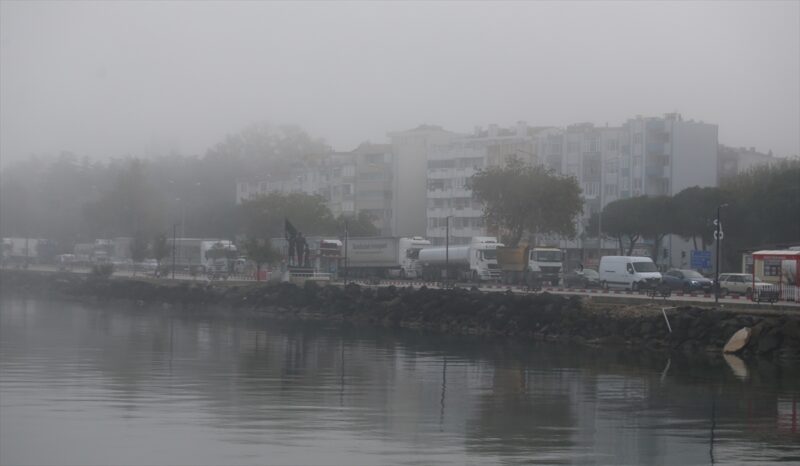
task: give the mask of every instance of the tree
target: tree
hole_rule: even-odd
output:
[[[151,247],[153,256],[157,262],[157,266],[158,270],[161,270],[161,261],[171,253],[171,247],[169,246],[166,234],[162,233],[157,235],[153,239]]]
[[[260,272],[262,265],[270,263],[280,259],[280,254],[272,247],[269,239],[260,239],[249,237],[243,242],[242,246],[249,259],[256,263],[256,281],[260,280]]]
[[[134,235],[130,244],[130,251],[134,266],[134,276],[136,272],[136,264],[141,263],[146,258],[148,246],[148,242],[145,234],[138,230]]]
[[[675,211],[673,198],[666,196],[658,196],[654,197],[645,197],[638,220],[641,222],[641,226],[642,236],[653,240],[653,248],[651,252],[651,257],[656,265],[659,261],[662,241],[664,237],[675,231]]]
[[[641,196],[637,197],[617,200],[606,205],[602,212],[602,232],[607,235],[616,239],[618,243],[620,254],[631,255],[635,246],[639,239],[645,235],[646,231],[640,219],[646,216],[647,202],[646,196]],[[625,247],[627,241],[627,251]]]
[[[673,201],[675,215],[674,232],[685,239],[691,239],[695,250],[705,250],[713,241],[713,235],[714,227],[712,223],[716,213],[716,207],[724,202],[724,194],[719,188],[709,187],[702,188],[698,187],[690,187],[680,192],[674,196]],[[700,245],[697,244],[700,239]]]
[[[138,231],[144,234],[148,234],[158,230],[165,223],[163,198],[148,180],[148,173],[145,162],[137,159],[128,160],[127,166],[118,173],[115,184],[97,201],[86,205],[84,212],[95,233],[106,237],[120,235],[129,235],[134,232]]]
[[[741,265],[741,250],[763,247],[777,247],[782,244],[796,242],[800,236],[800,185],[800,159],[797,158],[755,168],[723,182],[721,186],[722,200],[729,205],[721,210],[724,235],[722,246],[724,265],[732,269]]]
[[[560,176],[542,166],[527,166],[517,159],[513,159],[504,167],[493,166],[479,172],[469,179],[468,185],[477,199],[484,203],[484,217],[488,224],[498,229],[505,243],[511,246],[517,246],[525,231],[534,237],[539,234],[554,234],[575,237],[575,218],[582,210],[581,190],[575,178]]]
[[[337,226],[333,216],[321,196],[298,193],[285,194],[274,192],[242,203],[240,210],[246,235],[250,237],[284,237],[284,221],[288,218],[295,227],[305,235],[326,234],[336,233]]]
[[[345,231],[345,222],[347,222],[347,227],[348,235],[354,237],[378,236],[380,232],[374,224],[371,216],[366,212],[362,211],[354,218],[350,218],[340,215],[336,220],[335,230],[326,232],[326,233],[339,236]]]

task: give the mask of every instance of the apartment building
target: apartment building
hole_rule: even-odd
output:
[[[599,255],[613,252],[616,245],[605,241],[601,244],[584,234],[590,218],[609,203],[621,199],[643,195],[654,196],[664,195],[671,196],[691,186],[716,186],[718,178],[718,129],[716,125],[693,121],[686,121],[678,114],[673,113],[658,117],[636,117],[617,127],[598,127],[588,123],[570,125],[562,131],[550,131],[537,137],[536,145],[544,163],[563,174],[575,177],[581,186],[585,200],[584,211],[577,224],[578,240],[561,242],[563,247],[581,250],[581,262],[594,264]],[[680,242],[676,237],[666,240],[669,259]],[[651,254],[645,243],[639,254]]]
[[[754,147],[747,148],[743,147],[736,148],[727,146],[720,144],[718,150],[719,154],[718,161],[718,175],[719,181],[727,179],[748,171],[756,167],[768,165],[776,162],[781,159],[775,158],[770,150],[767,154],[756,151]]]
[[[385,235],[391,234],[393,186],[391,145],[385,144],[373,144],[366,142],[350,152],[331,152],[320,162],[312,166],[297,167],[292,175],[284,177],[273,177],[265,176],[248,180],[237,180],[237,204],[261,195],[276,192],[285,194],[298,193],[322,196],[334,216],[354,216],[363,211],[370,215],[375,226]]]
[[[366,141],[352,151],[331,153],[328,166],[328,185],[325,191],[328,206],[334,215],[354,216],[362,212],[368,214],[382,235],[392,235],[393,201],[394,196],[393,185],[393,160],[392,147],[387,144],[373,144]]]
[[[457,135],[434,125],[421,125],[414,129],[389,133],[392,150],[392,175],[393,179],[392,216],[392,233],[397,236],[425,236],[427,229],[427,174],[429,155],[432,147],[446,144]]]
[[[520,159],[527,163],[535,163],[536,158],[533,149],[533,129],[523,122],[518,122],[515,127],[501,128],[494,124],[485,129],[477,127],[471,136],[455,136],[445,143],[432,145],[429,151],[427,166],[427,220],[426,237],[434,244],[445,244],[449,221],[450,244],[468,244],[472,236],[486,236],[488,232],[483,217],[483,204],[473,198],[473,194],[467,185],[468,179],[489,165],[503,165],[512,157]]]

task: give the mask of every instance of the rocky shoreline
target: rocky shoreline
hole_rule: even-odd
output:
[[[157,305],[190,311],[211,308],[284,320],[307,320],[421,330],[446,334],[475,335],[533,340],[560,341],[589,345],[609,345],[665,351],[720,353],[731,336],[742,328],[751,328],[749,340],[737,354],[744,357],[756,356],[777,359],[800,359],[800,316],[789,313],[771,313],[707,309],[691,306],[678,307],[667,311],[671,333],[659,305],[650,303],[624,304],[592,302],[579,297],[567,297],[545,293],[535,294],[488,293],[464,289],[443,290],[423,288],[367,287],[351,284],[347,286],[321,286],[309,281],[303,287],[291,284],[215,284],[116,278],[106,279],[76,274],[2,270],[0,274],[0,293],[45,296],[61,299],[135,302],[141,305]]]

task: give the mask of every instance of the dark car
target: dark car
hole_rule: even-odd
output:
[[[685,269],[674,269],[667,272],[662,275],[662,283],[673,290],[680,290],[685,292],[700,291],[706,293],[711,293],[713,288],[713,281],[704,277],[696,271]]]
[[[599,287],[600,285],[599,275],[597,271],[590,269],[577,269],[564,274],[564,285],[567,287],[573,287],[584,288]]]

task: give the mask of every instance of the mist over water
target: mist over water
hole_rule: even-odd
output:
[[[685,358],[617,349],[597,350],[550,344],[517,344],[487,340],[302,324],[288,325],[246,318],[111,305],[91,306],[47,301],[4,298],[0,304],[0,464],[496,464],[706,464],[715,463],[760,464],[778,460],[798,461],[797,397],[800,380],[796,367],[776,366],[764,360],[728,364],[720,357]]]

